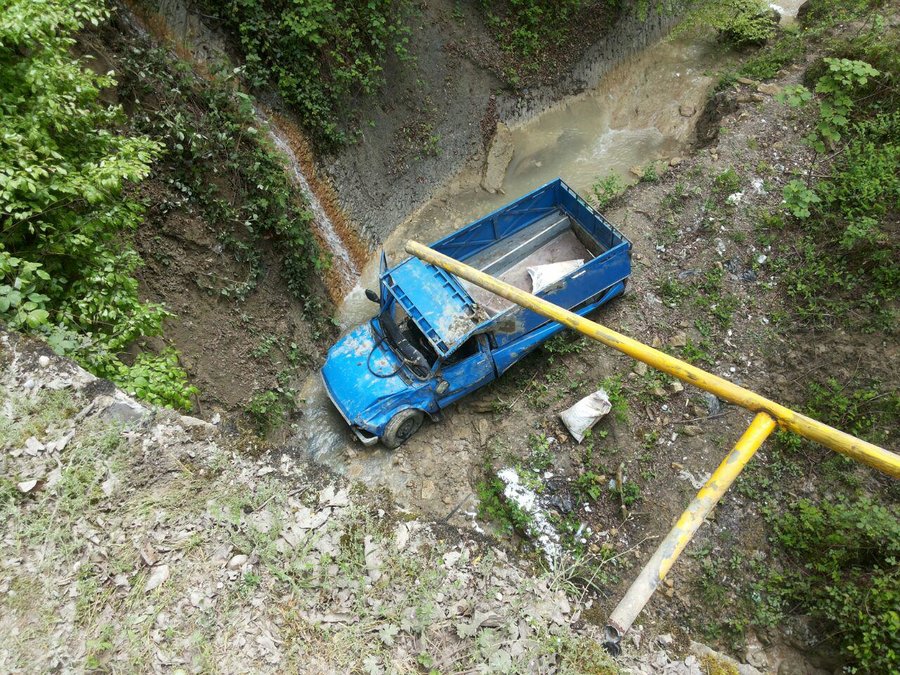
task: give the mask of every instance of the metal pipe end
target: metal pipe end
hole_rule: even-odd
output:
[[[606,625],[604,632],[603,648],[612,656],[618,656],[621,652],[621,633],[617,628],[611,625]]]

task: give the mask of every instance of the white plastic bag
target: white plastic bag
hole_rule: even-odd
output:
[[[536,294],[545,288],[582,266],[584,263],[584,259],[579,259],[536,266],[527,268],[527,272],[531,278],[532,282],[532,293]]]
[[[587,430],[593,427],[600,418],[609,413],[611,406],[608,394],[603,388],[576,402],[573,406],[560,413],[561,420],[577,442],[581,443]]]

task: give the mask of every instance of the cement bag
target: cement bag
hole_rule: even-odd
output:
[[[584,263],[584,259],[580,259],[529,267],[527,268],[527,272],[531,278],[532,282],[532,293],[536,294],[545,288],[582,266]]]
[[[576,402],[573,406],[560,413],[561,420],[578,443],[582,442],[585,432],[594,426],[598,420],[609,412],[612,407],[607,393],[603,388]]]

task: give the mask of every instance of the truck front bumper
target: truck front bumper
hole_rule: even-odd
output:
[[[328,385],[323,373],[320,370],[320,375],[325,390],[329,399],[334,407],[349,426],[361,443],[366,446],[371,446],[377,443],[379,439],[377,436],[359,428],[351,422],[347,415],[338,403]]]

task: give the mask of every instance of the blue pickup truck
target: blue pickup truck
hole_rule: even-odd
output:
[[[467,394],[495,380],[518,361],[562,329],[562,325],[523,308],[418,259],[409,258],[389,269],[382,253],[378,294],[369,289],[365,294],[381,308],[375,318],[343,335],[329,351],[321,374],[330,399],[364,445],[380,441],[389,448],[397,448],[418,430],[426,415],[439,421],[442,409]],[[630,242],[565,183],[559,178],[432,244],[431,248],[584,316],[622,293],[631,270]]]

